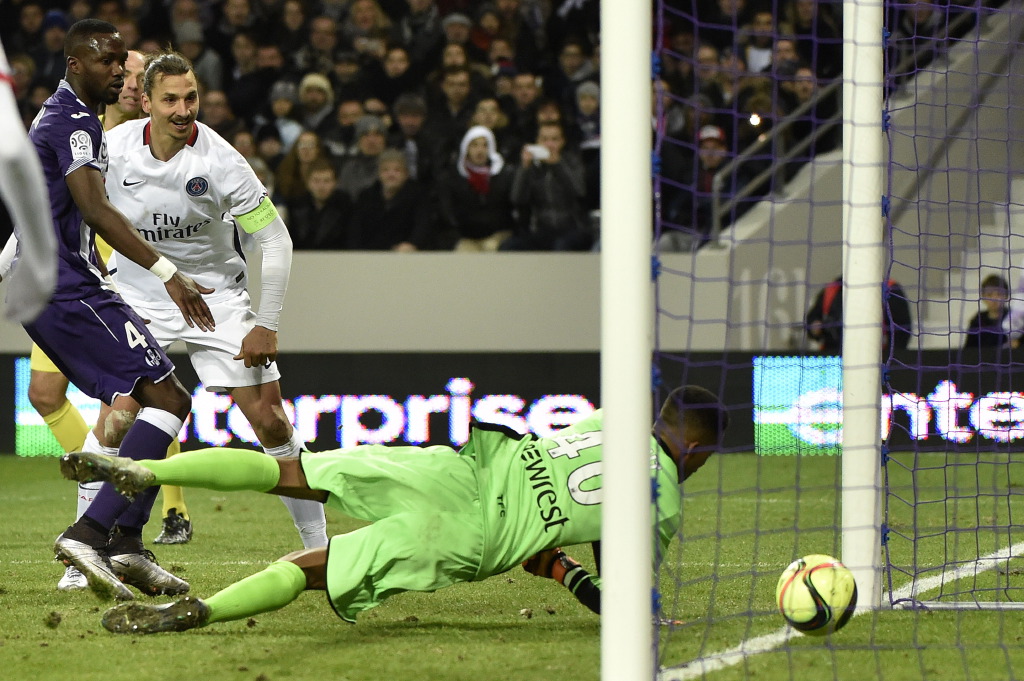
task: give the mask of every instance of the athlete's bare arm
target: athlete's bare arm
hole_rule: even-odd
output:
[[[139,237],[126,218],[108,201],[101,173],[93,167],[83,166],[68,174],[65,178],[73,199],[81,212],[86,223],[96,231],[112,248],[134,262],[148,269],[154,265],[160,257],[155,249]],[[211,312],[201,295],[214,291],[198,285],[190,278],[176,272],[165,284],[169,295],[179,308],[189,326],[198,326],[205,331],[212,331],[216,327]]]

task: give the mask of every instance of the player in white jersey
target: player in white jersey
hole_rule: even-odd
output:
[[[111,202],[129,218],[139,234],[173,264],[215,292],[204,296],[216,321],[216,330],[206,332],[178,321],[180,314],[162,286],[151,286],[152,274],[115,253],[109,268],[123,298],[150,322],[147,328],[165,349],[176,340],[184,342],[198,376],[208,390],[227,390],[251,424],[266,452],[272,456],[296,456],[303,446],[283,410],[277,364],[277,330],[290,270],[292,247],[288,231],[263,187],[242,155],[206,125],[196,120],[199,106],[198,84],[190,62],[179,53],[167,52],[150,59],[143,77],[143,107],[151,118],[123,123],[106,134],[110,159],[106,185]],[[287,499],[287,505],[307,549],[327,545],[324,507],[315,501]],[[263,248],[262,281],[259,311],[253,311],[247,289],[247,266],[235,245],[236,223]],[[125,424],[137,407],[129,401],[116,401],[110,408],[116,418],[125,409]],[[118,441],[97,429],[94,433],[102,444]],[[111,423],[102,413],[98,422]]]

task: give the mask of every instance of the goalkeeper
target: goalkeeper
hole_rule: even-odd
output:
[[[165,605],[122,604],[105,612],[102,625],[115,633],[151,633],[186,630],[218,622],[242,619],[286,606],[306,590],[325,590],[336,613],[348,622],[393,594],[408,591],[430,592],[456,583],[481,580],[506,571],[526,560],[529,570],[574,585],[567,577],[578,567],[550,550],[559,546],[599,541],[601,514],[602,411],[598,410],[578,423],[544,438],[523,436],[498,426],[476,423],[464,448],[363,446],[275,459],[242,449],[204,449],[161,460],[134,461],[89,453],[71,453],[61,459],[61,471],[68,479],[109,481],[129,499],[152,485],[168,484],[208,488],[220,491],[251,490],[317,501],[372,524],[332,538],[328,546],[295,552],[204,600],[188,597]],[[687,386],[670,392],[653,427],[649,451],[636,453],[649,458],[659,494],[654,520],[663,550],[677,532],[681,514],[679,484],[704,464],[720,440],[728,416],[716,396],[701,387]]]

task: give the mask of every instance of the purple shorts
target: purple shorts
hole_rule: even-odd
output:
[[[103,289],[77,300],[53,300],[33,323],[24,327],[29,335],[69,380],[83,392],[108,404],[117,396],[130,394],[140,379],[147,378],[157,382],[172,374],[174,366],[137,313],[117,295]]]

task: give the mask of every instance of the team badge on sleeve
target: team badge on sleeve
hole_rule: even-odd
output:
[[[195,197],[201,196],[207,192],[209,188],[209,183],[207,179],[203,177],[195,177],[190,179],[186,183],[185,188],[188,195]]]
[[[92,139],[88,132],[84,130],[76,130],[70,135],[69,142],[73,160],[90,160],[94,158]]]

